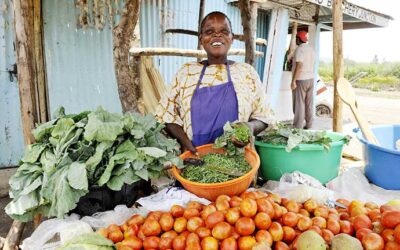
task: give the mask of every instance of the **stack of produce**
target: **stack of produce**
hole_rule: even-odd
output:
[[[163,126],[151,115],[143,116],[139,114],[120,114],[110,113],[100,108],[93,112],[85,112],[75,115],[65,115],[62,109],[55,119],[39,126],[33,131],[36,143],[28,146],[15,175],[10,178],[10,197],[14,199],[5,208],[6,213],[13,218],[23,221],[32,220],[34,215],[39,213],[47,217],[62,217],[74,208],[81,197],[88,193],[90,187],[106,186],[113,190],[120,191],[124,184],[131,184],[141,180],[146,180],[159,177],[163,172],[165,164],[183,165],[178,156],[178,145],[176,141],[165,137],[161,132]]]
[[[98,233],[113,241],[117,249],[122,250],[151,249],[220,249],[225,250],[246,249],[272,249],[279,250],[286,249],[309,250],[336,249],[366,249],[370,250],[389,249],[400,249],[400,201],[394,201],[380,207],[372,202],[364,203],[357,201],[350,202],[342,199],[337,201],[348,208],[330,208],[311,199],[301,204],[275,195],[257,191],[244,193],[239,196],[230,197],[225,195],[219,196],[215,202],[206,206],[194,201],[189,202],[185,208],[178,205],[172,206],[169,212],[153,211],[146,216],[134,215],[122,225],[113,225],[100,229]]]

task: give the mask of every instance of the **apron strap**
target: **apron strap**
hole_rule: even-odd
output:
[[[201,72],[199,79],[199,80],[196,86],[196,90],[198,89],[201,84],[203,78],[205,73],[206,68],[208,65],[208,60],[205,60],[202,62],[204,65]],[[232,82],[230,71],[230,66],[228,65],[234,62],[234,61],[229,60],[224,64],[226,64],[228,80],[228,82]]]

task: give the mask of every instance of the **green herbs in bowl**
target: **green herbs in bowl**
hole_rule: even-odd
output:
[[[243,156],[228,156],[224,154],[212,153],[200,157],[204,161],[204,165],[200,166],[188,166],[184,168],[181,174],[183,178],[194,182],[205,183],[219,183],[228,181],[242,176],[249,172],[252,168]]]

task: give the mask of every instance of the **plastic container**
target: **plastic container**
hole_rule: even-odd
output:
[[[400,125],[384,125],[371,128],[380,145],[370,144],[363,136],[361,131],[358,131],[356,135],[363,145],[363,149],[364,159],[366,164],[365,169],[365,175],[372,183],[385,189],[392,190],[400,190],[400,151],[396,149],[396,141],[400,139]]]
[[[238,195],[243,192],[249,187],[255,176],[260,165],[260,159],[256,152],[248,148],[245,148],[245,157],[247,161],[252,167],[250,171],[244,175],[235,179],[226,182],[216,183],[203,183],[193,182],[186,179],[181,176],[179,168],[173,167],[172,172],[175,177],[182,185],[185,189],[200,197],[213,201],[220,195],[224,194],[229,196]],[[223,149],[214,149],[212,144],[207,144],[196,148],[200,156],[205,155],[209,153],[223,153]],[[183,159],[194,156],[188,150],[179,156]]]
[[[329,150],[325,150],[323,146],[318,144],[301,144],[296,147],[290,152],[286,152],[285,145],[274,145],[257,141],[255,143],[256,148],[261,160],[261,172],[264,179],[269,180],[279,180],[284,173],[291,173],[295,171],[299,171],[318,179],[321,183],[325,184],[334,178],[338,176],[339,169],[343,145],[344,143],[343,139],[344,135],[332,132],[328,132],[327,134],[332,140],[331,146]]]

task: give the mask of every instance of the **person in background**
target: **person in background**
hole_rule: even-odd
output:
[[[315,58],[314,51],[308,43],[307,32],[303,31],[298,31],[296,37],[296,43],[298,46],[295,51],[292,61],[292,69],[293,75],[291,85],[293,101],[293,109],[294,115],[293,126],[296,128],[301,128],[308,129],[312,127],[313,111],[314,78],[314,66]]]
[[[266,96],[257,73],[251,65],[228,60],[227,55],[233,41],[232,25],[229,19],[223,12],[213,12],[205,16],[199,28],[199,40],[207,54],[207,60],[200,62],[190,62],[183,65],[176,74],[169,93],[160,102],[156,111],[157,118],[166,125],[165,131],[180,143],[182,152],[188,150],[196,154],[195,147],[214,142],[216,138],[223,134],[223,127],[226,122],[236,122],[245,123],[254,136],[268,127],[274,120],[272,111],[267,107]]]

